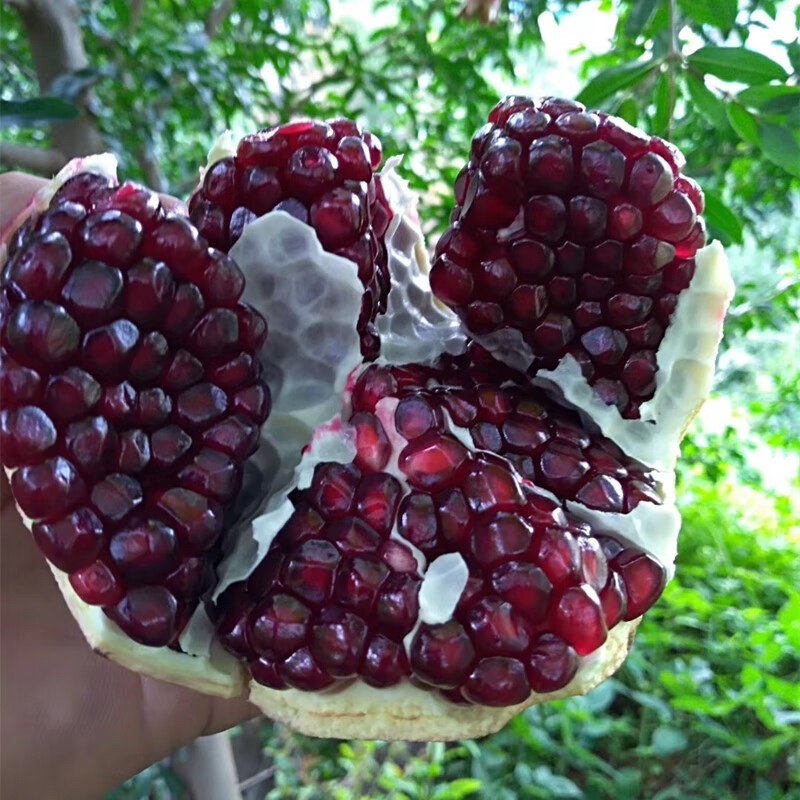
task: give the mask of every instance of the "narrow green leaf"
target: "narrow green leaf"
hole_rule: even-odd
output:
[[[764,153],[771,161],[791,174],[800,176],[800,145],[790,129],[786,127],[770,123],[762,123],[760,131],[760,143]]]
[[[708,24],[724,32],[729,32],[735,23],[737,11],[737,0],[678,0],[679,7],[695,22],[702,24]]]
[[[638,2],[632,4],[632,8],[625,22],[624,31],[626,37],[633,39],[638,38],[649,24],[655,15],[658,8],[661,4],[663,0],[638,0]]]
[[[0,127],[18,126],[23,127],[33,127],[43,124],[73,119],[78,116],[78,108],[73,104],[59,98],[43,96],[26,100],[16,101],[0,100]]]
[[[712,126],[720,131],[728,129],[728,121],[726,111],[726,104],[713,92],[707,88],[703,79],[690,72],[684,72],[684,81],[691,101]]]
[[[800,108],[800,86],[786,84],[782,85],[768,84],[748,87],[737,94],[737,98],[743,105],[761,110],[767,113],[788,113]]]
[[[667,71],[660,73],[654,91],[654,101],[655,105],[654,118],[654,133],[667,137],[673,110],[672,105],[672,91],[670,85],[671,77]]]
[[[688,57],[688,64],[704,74],[711,74],[727,81],[755,84],[767,83],[772,80],[785,80],[789,77],[783,67],[763,54],[754,52],[743,47],[704,46]]]
[[[759,129],[758,122],[754,115],[737,103],[731,102],[726,105],[727,116],[731,126],[740,138],[746,143],[759,146]]]
[[[635,62],[611,68],[596,75],[583,89],[578,96],[578,100],[591,107],[598,105],[599,103],[617,92],[635,85],[656,68],[660,62],[650,61],[646,62]]]
[[[735,213],[716,195],[705,191],[705,208],[704,215],[708,225],[714,229],[714,233],[718,236],[724,245],[728,245],[732,243],[741,243],[743,231],[742,223]]]

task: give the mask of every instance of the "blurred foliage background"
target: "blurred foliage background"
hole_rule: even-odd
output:
[[[678,491],[684,522],[677,576],[642,626],[632,655],[618,675],[588,696],[529,710],[496,736],[446,746],[318,741],[291,734],[266,720],[231,733],[234,741],[256,742],[259,775],[243,787],[245,798],[456,800],[460,798],[645,798],[649,800],[787,800],[800,797],[800,137],[800,12],[793,4],[766,0],[332,0],[77,0],[11,0],[2,7],[0,79],[1,165],[49,173],[99,142],[120,157],[122,174],[186,197],[216,135],[228,127],[237,135],[296,116],[354,116],[382,139],[386,154],[405,153],[402,171],[420,193],[431,244],[450,212],[450,187],[488,110],[504,93],[569,94],[678,143],[705,191],[710,232],[728,246],[738,290],[728,319],[717,388],[685,443]],[[107,800],[170,800],[187,796],[172,762],[155,765],[111,794]],[[41,21],[56,21],[51,47],[42,48]]]

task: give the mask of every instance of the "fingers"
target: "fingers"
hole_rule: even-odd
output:
[[[48,182],[44,179],[19,172],[0,173],[0,233],[4,233],[6,229],[10,227],[31,200],[36,192]]]

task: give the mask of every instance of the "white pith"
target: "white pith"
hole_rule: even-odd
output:
[[[723,320],[734,291],[726,254],[721,244],[715,241],[697,252],[695,273],[688,288],[679,295],[676,309],[657,352],[656,390],[652,399],[641,404],[639,420],[624,420],[616,407],[605,405],[595,394],[581,372],[578,362],[570,355],[565,356],[555,370],[539,370],[532,382],[544,387],[567,404],[579,410],[590,424],[596,426],[630,456],[653,468],[667,472],[674,470],[679,454],[679,444],[684,432],[710,390],[713,379],[716,355],[723,330]],[[490,335],[476,338],[500,360],[519,370],[526,371],[533,362],[532,350],[516,329],[505,329]]]
[[[221,564],[214,599],[232,583],[246,578],[264,557],[293,510],[287,496],[293,488],[309,486],[316,463],[327,462],[351,463],[356,452],[352,430],[342,421],[347,409],[347,380],[361,359],[356,326],[362,291],[353,263],[323,251],[314,231],[283,212],[272,212],[248,226],[231,253],[248,277],[246,299],[266,314],[270,330],[266,364],[273,395],[273,412],[262,434],[262,449],[256,457],[266,476],[264,508],[238,532],[235,547]],[[671,568],[675,557],[680,522],[671,478],[682,434],[710,388],[724,314],[733,292],[724,251],[716,242],[697,253],[697,270],[689,288],[681,294],[675,315],[658,352],[657,392],[642,408],[642,421],[628,421],[596,399],[571,356],[554,371],[540,372],[536,379],[584,413],[629,455],[663,472],[664,506],[642,503],[629,515],[604,514],[570,502],[567,509],[601,530],[642,547]],[[581,661],[578,674],[564,689],[506,708],[455,705],[406,681],[379,691],[357,680],[324,692],[274,691],[250,681],[250,698],[269,715],[309,735],[389,739],[432,740],[481,736],[499,729],[523,708],[534,703],[587,692],[622,665],[639,619],[614,626],[605,644]],[[396,213],[387,236],[392,283],[387,313],[376,322],[383,344],[381,362],[406,363],[430,360],[443,352],[462,353],[466,337],[459,319],[433,299],[427,279],[427,261],[411,194],[390,161],[382,175],[386,196]],[[201,606],[180,638],[186,653],[142,646],[129,639],[99,608],[87,605],[74,592],[65,573],[49,566],[86,639],[95,650],[136,671],[222,697],[239,696],[246,687],[243,667],[213,639],[213,628]],[[422,578],[419,620],[434,624],[450,618],[466,580],[466,561],[457,553],[427,563],[419,550],[408,543],[417,558]],[[44,209],[63,181],[84,170],[116,179],[116,160],[110,153],[73,161],[36,195],[26,212]],[[511,331],[488,341],[498,356],[521,368],[527,358],[518,334]],[[337,347],[320,358],[319,349],[330,339],[307,333],[314,318],[348,320],[351,325],[335,327]],[[401,438],[391,423],[396,403],[382,408],[379,416],[393,444],[391,471],[408,494],[410,489],[396,462]],[[205,168],[237,151],[230,133],[214,142]],[[469,431],[449,423],[451,433],[475,450]],[[0,245],[0,267],[5,259],[5,244]],[[252,277],[263,274],[260,287]],[[309,291],[314,280],[320,293]]]

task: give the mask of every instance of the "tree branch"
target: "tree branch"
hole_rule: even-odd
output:
[[[206,18],[204,26],[206,34],[209,38],[213,38],[217,33],[222,24],[229,15],[235,5],[236,0],[219,0],[213,7]]]
[[[2,142],[0,146],[0,162],[3,166],[15,169],[19,169],[47,177],[51,177],[66,164],[68,160],[63,153],[53,149],[44,150],[34,147]]]
[[[12,5],[17,9],[30,45],[40,91],[45,94],[52,83],[59,75],[71,73],[87,67],[89,63],[83,43],[83,35],[78,23],[78,11],[74,0],[13,0]],[[77,99],[82,112],[77,119],[52,124],[52,146],[68,159],[102,151],[105,145],[94,121],[86,110],[86,96]]]
[[[150,149],[141,144],[137,151],[137,159],[145,178],[146,185],[153,190],[158,192],[162,192],[166,191],[166,182],[163,173],[157,160]]]
[[[200,737],[183,749],[182,753],[173,759],[173,768],[180,776],[189,790],[192,800],[243,800],[238,787],[239,782],[228,733],[221,733],[210,736]]]

